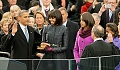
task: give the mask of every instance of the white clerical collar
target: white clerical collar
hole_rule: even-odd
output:
[[[62,24],[65,26],[67,25],[67,20]]]
[[[98,40],[103,40],[103,38],[98,38],[94,39],[94,42]]]

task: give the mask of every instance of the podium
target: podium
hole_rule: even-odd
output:
[[[15,60],[10,60],[9,58],[1,57],[0,58],[0,70],[27,70],[27,68],[26,64],[23,63]]]

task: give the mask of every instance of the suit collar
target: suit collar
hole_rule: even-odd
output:
[[[69,19],[67,21],[66,27],[71,26],[71,23]]]
[[[18,25],[18,33],[25,42],[27,42],[27,40],[19,24]],[[28,31],[29,33],[29,30]],[[29,37],[30,37],[30,36],[29,35]]]
[[[68,26],[67,25],[68,20],[67,20],[63,23],[64,26]]]
[[[103,38],[97,38],[93,40],[95,41],[93,42],[100,40],[104,41],[103,40]]]

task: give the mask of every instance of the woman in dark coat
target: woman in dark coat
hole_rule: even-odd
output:
[[[43,39],[43,42],[45,42],[51,45],[49,46],[51,47],[46,48],[45,51],[46,51],[45,54],[44,58],[53,59],[62,59],[66,58],[65,54],[66,48],[67,50],[68,39],[68,35],[67,28],[63,25],[62,24],[62,16],[60,12],[60,11],[55,9],[55,10],[50,11],[49,16],[48,17],[51,24],[52,25],[49,25],[46,27],[45,28],[43,31],[43,36],[42,34]]]

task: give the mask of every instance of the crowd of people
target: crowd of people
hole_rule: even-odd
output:
[[[28,0],[22,1],[25,3],[22,3],[17,0],[7,0],[7,3],[5,3],[5,0],[0,0],[0,40],[0,50],[5,52],[9,52],[11,56],[9,57],[12,59],[75,59],[78,66],[80,62],[80,58],[93,57],[107,56],[114,55],[119,55],[120,53],[120,5],[120,1],[116,0],[104,0],[100,2],[96,0],[81,0],[83,1],[78,0],[72,1],[74,0]],[[78,67],[76,68],[79,70]],[[28,70],[30,70],[29,67]]]

